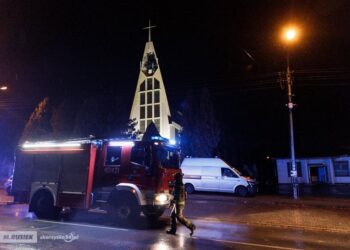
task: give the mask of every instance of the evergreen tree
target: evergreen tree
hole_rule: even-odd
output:
[[[137,125],[138,121],[137,122],[136,118],[132,118],[134,119],[129,119],[129,120],[127,124],[127,128],[125,132],[124,133],[127,137],[131,139],[135,139],[139,137],[138,136],[142,133],[138,130],[136,130],[135,126]]]

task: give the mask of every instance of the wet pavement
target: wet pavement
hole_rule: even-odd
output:
[[[4,189],[0,189],[0,205],[5,204],[12,202],[13,202],[13,198],[14,197],[10,196],[7,195],[5,190]]]
[[[350,217],[350,204],[347,199],[334,200],[311,198],[295,201],[288,197],[272,196],[258,196],[250,198],[243,198],[222,194],[197,193],[189,196],[184,214],[198,226],[193,238],[189,236],[189,232],[184,226],[179,226],[177,236],[167,235],[165,231],[169,225],[169,210],[165,213],[159,222],[155,224],[149,224],[145,218],[141,219],[138,224],[127,227],[122,227],[112,222],[105,214],[79,213],[69,220],[53,221],[38,220],[32,213],[27,213],[27,205],[10,205],[0,204],[0,231],[15,230],[31,230],[38,233],[38,243],[32,244],[0,244],[0,249],[12,249],[16,247],[31,249],[172,249],[350,249]],[[80,237],[72,242],[66,242],[61,239],[45,239],[41,237],[65,235],[72,233]],[[332,206],[332,203],[344,203],[348,207],[340,209],[336,206]]]
[[[294,200],[290,197],[272,196],[258,196],[250,198],[242,198],[229,195],[221,194],[214,195],[205,193],[195,194],[189,196],[192,202],[188,204],[188,212],[193,216],[203,216],[210,217],[211,220],[220,221],[229,221],[232,223],[236,223],[252,225],[258,225],[274,227],[293,228],[339,232],[350,233],[350,199],[303,198],[299,200]],[[216,206],[209,206],[215,202]]]
[[[163,217],[156,225],[150,225],[145,218],[141,218],[138,224],[127,227],[120,227],[112,222],[104,215],[98,214],[80,213],[68,221],[54,221],[38,220],[30,213],[26,212],[27,206],[23,205],[0,206],[0,231],[18,230],[33,231],[37,232],[39,242],[30,244],[0,244],[0,249],[55,249],[154,249],[158,250],[167,249],[347,249],[350,242],[346,233],[341,233],[307,230],[301,230],[297,228],[279,228],[236,224],[229,221],[224,222],[214,221],[207,218],[193,219],[197,226],[194,237],[190,237],[186,228],[180,226],[176,236],[168,235],[164,232],[168,225],[168,217]],[[68,235],[73,233],[77,238],[69,242],[60,239],[51,239],[63,235]]]

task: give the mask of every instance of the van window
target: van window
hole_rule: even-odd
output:
[[[221,172],[223,177],[225,176],[227,177],[231,177],[238,178],[238,177],[231,169],[225,168],[221,168]]]

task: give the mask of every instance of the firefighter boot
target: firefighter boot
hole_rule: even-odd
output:
[[[191,232],[190,231],[190,235],[191,237],[196,229],[196,227],[193,223],[190,228]]]
[[[168,234],[176,235],[174,234],[176,234],[176,230],[172,229],[168,229],[166,232]]]

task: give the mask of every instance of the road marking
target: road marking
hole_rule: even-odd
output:
[[[208,201],[197,200],[193,202],[198,203],[200,204],[203,203],[208,203]]]
[[[292,250],[298,250],[298,248],[280,247],[281,246],[268,245],[255,243],[245,242],[234,241],[222,240],[211,239],[211,240],[221,242],[231,243],[234,244],[250,246],[260,247],[272,249]]]
[[[36,221],[44,222],[48,223],[57,224],[68,225],[77,226],[93,228],[107,229],[123,231],[130,231],[127,229],[119,228],[103,226],[90,225],[86,224],[80,224],[76,223],[64,222],[53,221],[43,220],[37,219]]]
[[[290,250],[301,250],[298,248],[283,247],[279,246],[269,245],[255,243],[245,242],[236,241],[224,240],[208,238],[204,238],[193,236],[195,237],[189,237],[188,235],[182,234],[181,235],[188,238],[189,238],[201,240],[208,240],[217,242],[221,242],[233,244],[249,246],[259,247],[273,249]]]

